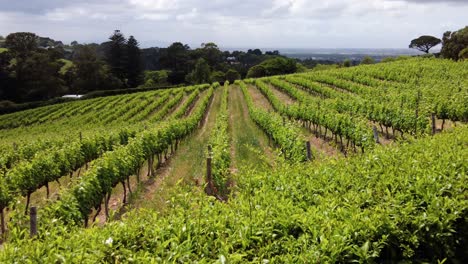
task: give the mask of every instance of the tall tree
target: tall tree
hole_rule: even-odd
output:
[[[237,71],[233,69],[229,69],[226,73],[225,75],[226,81],[227,79],[230,83],[234,83],[235,80],[241,79],[241,77],[239,73],[238,71],[237,73]]]
[[[189,53],[190,47],[179,42],[175,42],[168,47],[163,54],[160,59],[162,65],[166,68],[175,71],[186,70],[186,65],[185,65],[189,58]]]
[[[360,64],[364,65],[367,64],[374,64],[375,62],[375,61],[372,57],[368,56],[365,56],[361,62]]]
[[[468,25],[466,27],[457,31],[453,32],[448,31],[444,33],[442,42],[443,42],[441,51],[441,55],[445,58],[449,58],[454,60],[458,60],[460,55],[464,56],[464,53],[460,54],[465,48],[468,48]]]
[[[72,92],[79,94],[95,90],[104,89],[114,89],[122,87],[121,81],[112,75],[107,65],[99,59],[95,47],[88,45],[80,46],[76,50],[73,57],[74,69],[74,74],[75,74],[72,87]]]
[[[13,56],[18,57],[26,58],[28,55],[36,50],[38,45],[38,37],[34,33],[22,32],[14,33],[8,35],[5,41],[6,47],[12,52]]]
[[[65,86],[59,72],[63,64],[57,60],[62,56],[59,50],[44,50],[38,49],[38,38],[35,34],[26,32],[13,33],[8,35],[5,41],[5,45],[9,50],[8,52],[15,61],[9,66],[10,76],[15,77],[15,87],[10,88],[9,92],[14,92],[15,94],[11,96],[19,101],[42,100],[51,98],[65,92]]]
[[[12,57],[10,52],[1,52],[0,55],[0,98],[11,100],[18,100],[19,94],[17,91],[17,86],[15,83],[15,78],[12,78],[10,70],[10,65]]]
[[[220,64],[223,55],[219,48],[215,43],[211,42],[207,43],[203,43],[201,49],[197,49],[197,51],[200,55],[199,56],[206,60],[206,61],[210,66],[211,67],[215,67],[219,62]]]
[[[194,70],[188,75],[187,76],[187,81],[191,83],[196,84],[209,83],[210,81],[211,74],[210,67],[206,61],[202,58],[198,59]]]
[[[126,85],[126,75],[127,57],[126,40],[123,34],[119,30],[115,30],[113,35],[109,38],[110,40],[109,47],[107,51],[106,58],[111,70],[112,74],[120,80]]]
[[[429,54],[429,50],[435,46],[439,45],[442,41],[440,39],[433,36],[424,35],[412,40],[409,46],[409,48],[413,48],[421,51]]]
[[[52,98],[65,92],[64,82],[61,78],[59,71],[63,65],[59,61],[52,59],[48,53],[43,51],[44,52],[34,52],[25,58],[17,57],[16,60],[17,60],[15,70],[16,77],[20,88],[20,93],[23,100],[43,100]]]
[[[174,42],[176,43],[171,44],[168,48],[163,50],[160,59],[160,63],[164,69],[167,69],[171,71],[169,77],[169,81],[174,84],[176,84],[184,82],[186,76],[190,70],[189,55],[190,47],[179,42]]]
[[[136,87],[143,82],[143,70],[142,66],[141,53],[138,41],[132,36],[130,36],[127,42],[127,63],[126,67],[127,77],[127,82],[129,87]]]

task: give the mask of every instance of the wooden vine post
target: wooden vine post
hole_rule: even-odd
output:
[[[377,144],[380,144],[378,133],[377,127],[374,125],[373,128],[373,133],[374,139]]]
[[[212,176],[212,149],[210,145],[208,147],[208,154],[206,166],[207,167],[206,172],[206,179],[207,185],[205,191],[208,195],[213,195],[214,193],[213,183]]]
[[[307,160],[310,161],[312,160],[311,147],[310,141],[306,141],[306,146],[307,156]]]
[[[5,237],[6,230],[5,221],[4,208],[2,208],[0,212],[2,214],[0,215],[1,221],[1,233],[2,237]]]
[[[436,120],[435,116],[436,117],[435,113],[433,113],[431,114],[432,128],[432,135],[435,135],[436,133]]]
[[[79,135],[80,143],[82,140],[82,132],[80,130]]]
[[[37,208],[34,206],[30,208],[30,236],[31,238],[37,235]]]
[[[421,92],[422,91],[418,90],[416,101],[415,118],[415,123],[414,134],[417,135],[417,130],[419,114],[419,106],[421,98]]]

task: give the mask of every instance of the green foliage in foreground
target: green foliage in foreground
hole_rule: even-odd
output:
[[[212,174],[215,190],[213,190],[215,195],[217,195],[221,198],[227,194],[227,186],[229,178],[231,159],[230,138],[228,132],[228,103],[229,85],[229,81],[226,81],[224,85],[221,101],[220,110],[217,114],[216,119],[215,127],[210,137],[209,143],[212,149],[212,153],[208,153],[212,156]]]
[[[228,203],[221,203],[192,190],[178,188],[168,203],[170,208],[164,215],[149,211],[128,214],[127,218],[121,222],[111,223],[102,228],[81,229],[61,226],[60,221],[40,218],[40,234],[38,238],[30,240],[21,236],[17,230],[12,230],[13,239],[0,254],[0,262],[5,263],[17,262],[72,263],[132,262],[137,263],[160,262],[188,262],[198,260],[209,262],[226,260],[230,263],[263,261],[292,263],[381,262],[385,260],[434,263],[445,258],[452,262],[466,258],[467,216],[468,202],[466,198],[468,159],[468,130],[465,126],[451,133],[445,133],[393,148],[378,148],[372,152],[359,157],[328,162],[290,165],[283,163],[277,170],[263,173],[253,172],[239,176],[237,196]]]
[[[50,214],[68,223],[78,223],[84,220],[87,224],[87,220],[93,208],[99,208],[103,201],[106,195],[110,195],[114,187],[120,183],[124,184],[133,175],[139,175],[139,169],[142,167],[145,160],[153,160],[154,156],[160,155],[169,149],[173,150],[180,140],[197,128],[204,115],[213,92],[211,88],[190,117],[166,123],[162,123],[139,134],[134,138],[130,139],[127,145],[117,148],[113,151],[104,153],[103,156],[91,162],[90,167],[80,179],[79,183],[69,190],[64,192],[60,200],[45,210],[50,210]]]
[[[291,162],[300,162],[306,160],[305,139],[302,136],[298,128],[277,113],[268,112],[261,108],[255,106],[253,100],[248,91],[248,89],[245,83],[240,81],[235,83],[241,88],[247,103],[250,118],[267,134],[271,141],[275,142],[277,146],[284,158]],[[253,80],[247,80],[250,82]]]

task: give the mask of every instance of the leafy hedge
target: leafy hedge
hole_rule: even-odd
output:
[[[298,128],[277,114],[268,112],[255,106],[244,82],[240,81],[236,82],[242,90],[247,103],[250,116],[267,135],[270,139],[277,143],[285,159],[286,159],[292,162],[305,161],[306,157],[305,139],[302,136]]]
[[[378,147],[373,151],[358,157],[331,161],[319,164],[315,163],[280,164],[276,170],[264,172],[248,172],[239,176],[237,197],[228,203],[215,203],[201,193],[180,187],[168,202],[170,208],[162,215],[152,211],[130,212],[123,221],[109,223],[103,228],[82,229],[61,225],[60,221],[42,218],[44,224],[37,239],[19,239],[5,245],[0,254],[0,262],[34,262],[59,263],[68,262],[99,263],[131,262],[138,263],[163,262],[213,262],[217,261],[229,263],[343,263],[348,262],[371,263],[436,263],[445,259],[450,263],[465,263],[467,258],[468,216],[468,201],[466,197],[468,146],[468,130],[465,126],[453,132],[440,134],[396,147],[386,148]]]
[[[46,209],[51,216],[56,217],[65,222],[79,224],[87,220],[93,208],[98,208],[103,203],[105,198],[112,192],[113,187],[128,180],[133,175],[137,175],[145,160],[152,160],[154,156],[159,155],[170,149],[174,149],[174,145],[183,138],[197,128],[204,115],[213,93],[213,88],[210,88],[205,96],[191,115],[187,118],[159,124],[152,128],[138,134],[134,138],[130,139],[128,145],[115,148],[113,151],[107,152],[100,158],[93,161],[88,169],[78,183],[73,187],[62,194],[61,199],[47,208]]]
[[[230,172],[229,172],[231,160],[230,151],[230,141],[228,131],[228,107],[229,81],[225,81],[221,101],[220,109],[217,113],[215,127],[210,136],[209,143],[212,149],[212,153],[208,153],[212,156],[212,174],[215,190],[213,190],[215,194],[224,199],[227,194],[227,186]]]
[[[118,145],[123,145],[127,143],[129,139],[135,136],[136,131],[129,131],[124,129],[117,133],[104,134],[99,134],[89,138],[61,145],[53,146],[49,149],[35,153],[32,159],[21,161],[11,169],[5,172],[5,175],[0,177],[2,182],[2,187],[0,190],[0,211],[9,205],[17,195],[29,196],[38,189],[49,184],[74,171],[100,156],[102,152],[110,151]]]

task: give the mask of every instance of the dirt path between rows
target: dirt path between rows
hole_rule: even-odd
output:
[[[253,102],[255,106],[263,109],[268,111],[272,111],[273,112],[274,110],[272,106],[268,100],[256,87],[252,85],[248,85],[247,88],[247,89],[249,93],[252,98]]]
[[[111,219],[116,220],[120,219],[125,212],[134,209],[149,208],[164,211],[167,199],[170,197],[172,188],[180,183],[198,185],[202,184],[204,173],[204,162],[206,155],[206,150],[208,139],[215,122],[216,114],[220,104],[221,89],[217,89],[215,93],[206,116],[205,116],[200,129],[199,129],[180,142],[178,150],[166,160],[164,160],[161,167],[155,171],[155,178],[150,178],[146,177],[148,170],[147,163],[143,166],[140,174],[142,181],[139,188],[136,181],[136,177],[131,177],[131,187],[135,191],[127,204],[123,206],[123,189],[121,185],[116,186],[109,203],[110,211],[114,213]],[[105,223],[105,215],[103,211],[98,215],[99,223]]]
[[[269,87],[270,89],[276,97],[278,97],[284,104],[288,106],[293,104],[295,103],[295,99],[294,99],[287,94],[283,92],[279,89],[274,86],[270,84],[269,83]]]

